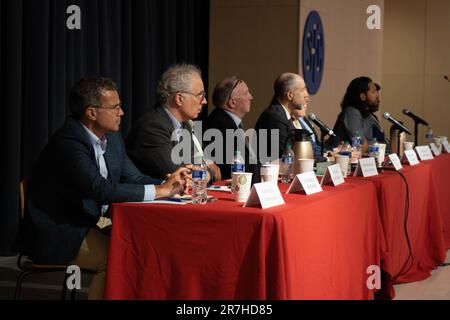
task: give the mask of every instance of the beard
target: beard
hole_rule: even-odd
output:
[[[379,102],[375,102],[373,103],[367,103],[367,104],[369,111],[369,112],[374,113],[378,111],[379,111],[380,102],[379,104]]]

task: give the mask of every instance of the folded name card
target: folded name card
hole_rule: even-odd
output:
[[[334,164],[336,165],[330,165],[325,172],[325,173],[321,181],[321,185],[331,184],[335,186],[345,183],[341,168],[339,164]]]
[[[261,205],[262,209],[265,209],[285,204],[285,203],[277,184],[270,181],[269,182],[265,182],[254,184],[252,188],[249,196],[247,200],[244,204],[243,207],[257,206]]]
[[[394,167],[396,171],[398,171],[402,169],[403,167],[401,163],[400,159],[397,154],[394,153],[389,155],[388,156]]]
[[[418,146],[415,148],[420,160],[424,161],[425,160],[430,160],[434,159],[430,148],[427,144],[427,146]]]
[[[359,160],[355,171],[354,176],[358,176],[369,177],[378,175],[377,165],[374,157],[369,157],[371,158],[364,158]]]
[[[412,166],[417,165],[420,163],[414,150],[405,150],[404,153],[403,159]]]
[[[300,174],[299,174],[295,177],[293,182],[291,184],[286,193],[292,193],[299,192],[303,190],[305,191],[306,195],[310,195],[323,191],[321,186],[318,181],[317,177],[315,176],[314,172],[308,172]]]
[[[437,156],[441,155],[442,151],[441,153],[442,145],[441,148],[438,148],[435,143],[431,143],[430,146],[431,149],[434,155]]]

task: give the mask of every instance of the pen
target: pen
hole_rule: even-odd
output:
[[[167,201],[178,202],[180,202],[181,204],[182,200],[181,199],[175,198],[167,198]]]

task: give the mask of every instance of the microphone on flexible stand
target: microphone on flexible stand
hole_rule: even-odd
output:
[[[399,121],[394,118],[387,112],[383,113],[384,118],[393,124],[391,128],[391,135],[393,131],[393,128],[396,128],[398,132],[397,137],[397,154],[401,155],[400,154],[400,146],[401,136],[402,132],[409,133],[407,134],[411,135],[411,133],[408,128],[407,128]],[[391,144],[394,143],[394,139],[395,138],[391,137]]]
[[[426,126],[430,125],[428,123],[428,122],[411,112],[409,109],[406,108],[402,110],[404,114],[410,117],[414,120],[415,126],[414,124],[415,145],[419,144],[418,143],[418,128],[419,124],[422,124]]]
[[[411,135],[411,133],[409,129],[407,128],[396,119],[391,116],[390,113],[386,112],[384,112],[383,117],[387,120],[393,124],[401,131],[405,132],[410,135]]]
[[[318,126],[320,128],[321,132],[331,136],[336,137],[335,133],[326,125],[315,116],[315,114],[309,114],[308,117],[308,119]]]
[[[311,121],[319,127],[321,131],[321,146],[320,144],[321,150],[321,155],[323,155],[324,151],[325,136],[328,135],[332,137],[336,137],[336,134],[327,126],[314,115],[316,114],[312,114],[312,113],[308,115],[308,119]]]
[[[405,108],[404,110],[403,108],[403,113],[408,116],[410,117],[416,122],[423,125],[427,126],[430,124],[423,119],[411,112],[409,109]]]

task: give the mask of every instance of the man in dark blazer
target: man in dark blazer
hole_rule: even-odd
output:
[[[165,71],[159,82],[157,90],[159,105],[151,109],[136,122],[126,140],[127,151],[130,158],[143,173],[162,179],[169,173],[182,166],[189,166],[194,163],[198,164],[204,159],[208,166],[208,176],[220,181],[220,170],[213,162],[204,158],[201,142],[193,134],[193,119],[196,119],[202,110],[202,106],[207,103],[201,73],[197,67],[187,64],[177,64]],[[181,148],[187,140],[188,149]],[[173,152],[179,145],[181,152]],[[185,149],[189,154],[183,152]]]
[[[223,146],[221,152],[222,159],[218,159],[217,153],[213,155],[221,171],[222,179],[231,179],[231,165],[233,161],[233,152],[239,148],[236,137],[231,141],[227,141],[226,130],[236,130],[240,129],[245,130],[242,121],[243,117],[250,111],[251,106],[251,102],[253,98],[246,83],[242,80],[237,78],[235,75],[224,79],[217,84],[213,93],[213,103],[215,107],[204,123],[203,127],[205,132],[210,129],[216,129],[220,131],[223,141]],[[250,157],[256,157],[254,153],[250,154],[248,143],[246,145],[244,136],[242,134],[242,139],[244,142],[244,149],[240,152],[245,161],[246,166],[250,166]],[[246,172],[251,172],[250,167],[246,167]],[[206,146],[215,141],[205,142]],[[228,155],[232,157],[227,157],[227,150],[228,150]],[[256,160],[252,164],[256,164]]]
[[[258,144],[265,143],[268,147],[268,155],[272,161],[281,157],[285,150],[287,143],[292,143],[291,138],[291,131],[295,129],[291,115],[295,109],[304,109],[310,100],[304,79],[300,75],[292,73],[283,73],[274,81],[274,96],[270,105],[260,116],[256,124],[255,128],[258,132]],[[271,150],[271,130],[278,130],[279,133],[278,150]],[[267,129],[267,140],[261,133],[261,129]]]
[[[109,79],[98,77],[81,78],[73,87],[70,96],[70,107],[73,117],[69,117],[64,125],[52,137],[40,155],[30,180],[26,202],[26,211],[22,226],[23,251],[35,262],[49,264],[75,264],[82,268],[91,269],[98,272],[93,278],[89,292],[89,299],[102,299],[103,293],[109,238],[95,227],[100,218],[106,215],[110,204],[118,202],[152,200],[157,198],[170,196],[183,191],[185,169],[176,172],[163,184],[158,180],[142,175],[127,157],[122,138],[118,132],[123,112],[116,85]]]

